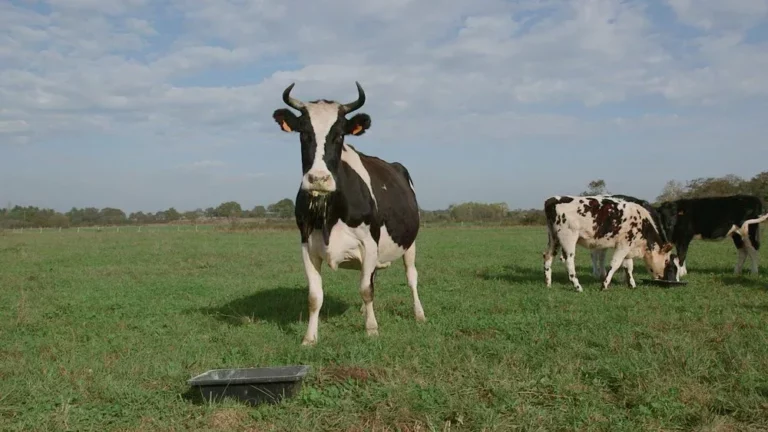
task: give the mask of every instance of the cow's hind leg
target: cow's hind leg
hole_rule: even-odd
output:
[[[559,242],[556,233],[552,232],[550,228],[548,231],[548,241],[547,248],[543,254],[544,265],[545,279],[545,283],[547,287],[551,287],[552,275],[552,264],[554,257],[558,250],[559,246]]]
[[[416,321],[427,321],[419,298],[417,286],[418,284],[418,273],[415,265],[416,255],[416,243],[414,242],[404,254],[403,259],[408,285],[412,292],[413,304],[413,309]]]
[[[561,246],[566,257],[566,262],[565,262],[569,278],[577,292],[582,292],[583,290],[576,275],[575,264],[575,252],[578,239],[577,235],[565,235],[561,240]]]
[[[634,261],[631,259],[624,259],[622,266],[624,267],[627,285],[631,288],[636,288],[636,283],[633,276],[633,269]]]
[[[306,243],[302,245],[302,257],[309,289],[308,298],[308,305],[309,313],[307,330],[302,343],[304,345],[311,345],[316,343],[318,330],[319,312],[323,303],[323,299],[322,278],[320,273],[322,261],[319,257],[312,256]]]
[[[361,270],[361,275],[359,291],[364,303],[365,313],[364,312],[366,332],[370,336],[374,336],[378,335],[378,325],[375,317],[373,305],[374,295],[374,282],[376,269],[376,265],[378,260],[377,245],[372,239],[364,245]]]
[[[629,251],[625,249],[621,248],[616,248],[612,257],[611,262],[611,267],[602,283],[602,289],[605,290],[607,289],[613,276],[618,269],[623,265],[626,257]]]

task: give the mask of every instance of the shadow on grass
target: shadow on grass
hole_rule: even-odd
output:
[[[768,288],[767,283],[763,280],[752,277],[748,274],[740,276],[734,274],[718,276],[714,277],[718,282],[726,286],[763,289],[764,290]]]
[[[195,405],[206,405],[210,403],[210,401],[206,400],[203,395],[199,389],[194,387],[190,387],[180,395],[182,399]]]
[[[308,311],[308,289],[304,287],[279,287],[277,288],[258,291],[252,294],[233,300],[223,305],[216,307],[199,308],[195,311],[212,316],[218,320],[231,325],[243,325],[261,321],[276,323],[283,331],[289,324],[301,321],[306,322]],[[320,311],[321,319],[341,315],[349,308],[349,304],[325,292],[322,306]]]
[[[492,270],[487,268],[481,269],[476,272],[476,277],[484,280],[493,281],[502,280],[509,283],[523,283],[544,284],[545,280],[543,266],[535,268],[528,266],[521,266],[513,264],[503,266],[502,270]],[[567,274],[566,267],[561,263],[553,262],[552,271],[552,280],[553,284],[566,284],[572,286]],[[577,276],[582,285],[602,282],[592,275],[592,268],[584,266],[577,266],[576,270]],[[620,270],[612,279],[612,285],[618,280],[624,283],[624,271]],[[638,278],[638,272],[636,268],[634,273],[636,281]]]

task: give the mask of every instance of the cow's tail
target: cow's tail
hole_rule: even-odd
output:
[[[545,259],[547,254],[551,254],[553,257],[557,255],[560,248],[560,243],[554,228],[554,225],[556,217],[556,206],[558,201],[555,197],[545,200],[544,211],[546,220],[548,235],[548,241],[547,250],[545,253]],[[561,256],[559,260],[563,261],[565,260],[565,256]]]
[[[768,220],[768,213],[766,213],[754,219],[747,220],[743,223],[740,231],[743,237],[748,237],[751,243],[755,250],[759,250],[760,244],[760,224],[764,221]]]
[[[405,166],[398,162],[393,162],[392,165],[393,166],[400,172],[409,184],[410,185],[413,190],[414,188],[414,183],[411,177],[409,172]]]

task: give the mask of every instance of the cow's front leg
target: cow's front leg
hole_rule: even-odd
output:
[[[302,345],[312,345],[316,343],[317,339],[319,314],[323,301],[322,278],[320,273],[322,261],[321,257],[312,256],[307,243],[302,243],[302,257],[309,289],[308,298],[308,309],[309,309],[307,330],[303,340]]]
[[[426,321],[426,319],[423,308],[418,295],[418,272],[415,265],[416,251],[416,243],[414,242],[408,250],[404,254],[403,259],[408,285],[411,290],[413,303],[413,308],[415,319],[422,322]]]
[[[615,250],[611,260],[611,267],[602,283],[602,290],[606,290],[610,284],[612,278],[616,271],[621,267],[624,262],[625,258],[628,253],[628,250],[617,248]]]
[[[572,251],[570,248],[567,253],[566,262],[566,266],[568,274],[569,279],[572,283],[577,292],[583,292],[583,288],[582,288],[576,275],[575,264],[575,246]],[[566,250],[566,246],[564,244],[562,249]]]
[[[376,265],[378,260],[377,249],[377,244],[372,239],[366,243],[363,252],[360,285],[359,291],[363,301],[365,310],[364,314],[366,331],[369,336],[374,336],[378,335],[378,325],[375,316],[373,307],[374,293],[374,282],[376,269]]]
[[[627,285],[631,288],[636,288],[636,283],[633,276],[633,267],[634,261],[631,259],[625,259],[623,262],[623,266],[625,271],[626,281]]]

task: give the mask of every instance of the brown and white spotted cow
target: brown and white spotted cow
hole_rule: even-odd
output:
[[[561,247],[570,280],[578,293],[583,291],[575,272],[575,252],[577,244],[590,249],[614,248],[611,267],[602,284],[603,289],[607,289],[614,274],[622,264],[625,266],[630,286],[636,286],[632,276],[633,258],[642,257],[650,273],[657,279],[663,278],[665,269],[669,264],[672,244],[664,242],[651,215],[642,205],[606,196],[554,196],[547,199],[544,205],[548,231],[548,248],[543,254],[546,286],[551,286],[551,269],[553,258]]]

